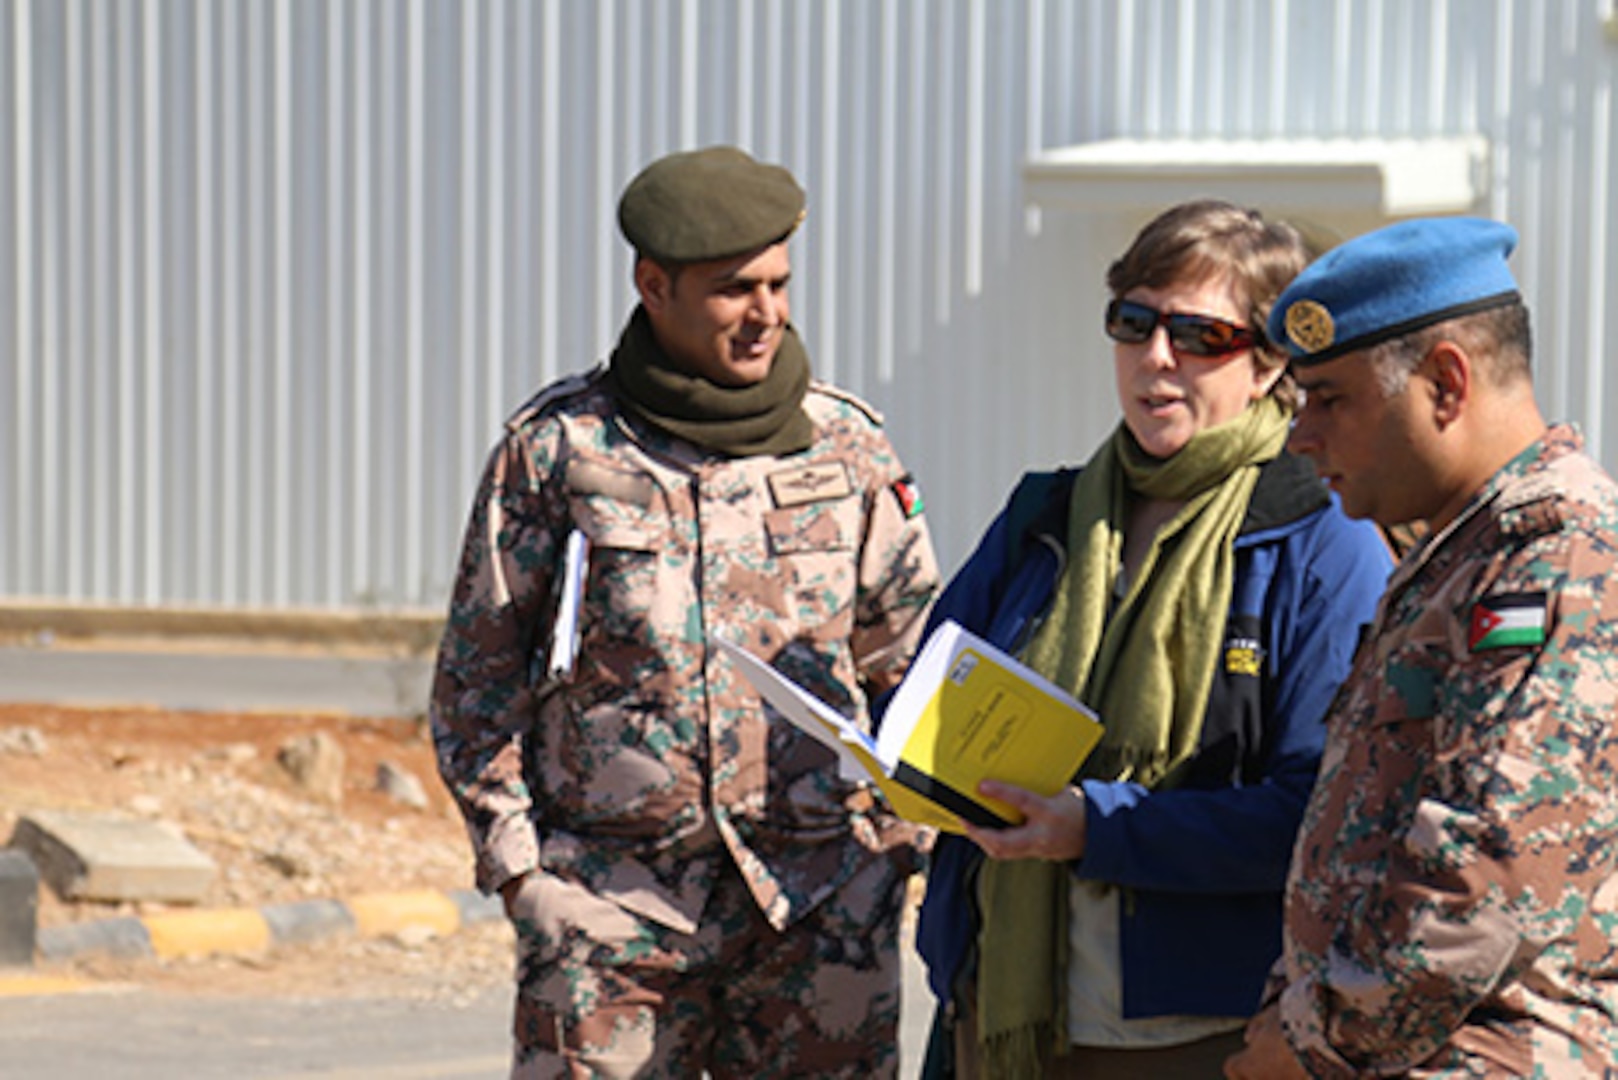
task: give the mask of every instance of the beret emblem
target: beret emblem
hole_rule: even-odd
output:
[[[1290,304],[1285,314],[1285,327],[1288,337],[1298,346],[1308,353],[1318,352],[1331,346],[1335,339],[1335,326],[1332,317],[1325,307],[1316,301],[1305,299]]]

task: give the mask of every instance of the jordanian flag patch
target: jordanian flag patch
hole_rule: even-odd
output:
[[[911,474],[907,474],[891,485],[907,520],[912,519],[924,512],[924,501],[919,486]]]
[[[1547,597],[1545,593],[1527,593],[1492,597],[1479,601],[1472,610],[1469,635],[1469,647],[1472,652],[1508,646],[1537,646],[1545,641]]]

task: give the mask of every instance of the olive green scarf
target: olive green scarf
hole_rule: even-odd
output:
[[[1263,464],[1279,455],[1286,440],[1291,415],[1275,399],[1267,396],[1237,418],[1199,433],[1167,461],[1149,457],[1122,425],[1090,461],[1075,484],[1069,508],[1068,560],[1045,622],[1025,650],[1028,664],[1096,709],[1106,725],[1102,740],[1081,771],[1081,777],[1133,781],[1150,788],[1173,786],[1175,770],[1196,752],[1234,585],[1234,544]],[[978,967],[979,1034],[986,1077],[1040,1076],[1046,1054],[1066,1051],[1067,865],[1044,860],[990,860],[983,861],[978,883],[982,919]],[[1185,503],[1160,531],[1115,611],[1111,602],[1119,570],[1130,494]]]
[[[677,367],[657,341],[644,307],[637,306],[611,356],[606,381],[626,406],[652,424],[680,438],[730,456],[779,455],[807,449],[814,442],[813,424],[801,405],[810,380],[810,363],[800,338],[790,325],[784,329],[781,344],[766,379],[746,387],[727,387]]]

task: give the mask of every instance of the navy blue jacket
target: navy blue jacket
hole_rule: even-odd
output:
[[[1165,1015],[1247,1016],[1256,1009],[1268,970],[1280,951],[1282,894],[1293,841],[1319,766],[1327,707],[1350,665],[1361,627],[1370,621],[1392,563],[1388,549],[1373,524],[1348,520],[1305,460],[1285,453],[1262,471],[1236,544],[1237,571],[1224,648],[1210,697],[1199,747],[1181,785],[1153,793],[1132,782],[1083,781],[1088,811],[1086,853],[1072,868],[1079,878],[1113,883],[1125,890],[1120,909],[1124,1016]],[[1075,471],[1026,475],[1019,486],[1038,485],[1048,492],[1031,515],[1020,507],[1015,516],[1032,518],[1014,548],[1004,509],[939,599],[930,620],[952,618],[1015,655],[1044,616],[1065,562],[1067,509]],[[975,945],[976,923],[969,883],[982,852],[964,838],[945,835],[936,848],[917,932],[933,993],[943,1001]]]

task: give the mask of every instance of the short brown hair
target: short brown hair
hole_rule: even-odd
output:
[[[1139,232],[1130,247],[1107,270],[1106,285],[1116,298],[1137,287],[1162,288],[1177,282],[1230,275],[1247,306],[1246,323],[1254,330],[1254,361],[1265,369],[1286,368],[1288,353],[1269,340],[1264,330],[1271,310],[1280,293],[1315,255],[1298,229],[1285,222],[1265,219],[1258,211],[1215,199],[1200,199],[1179,204],[1158,215]],[[1298,406],[1298,393],[1289,373],[1284,372],[1270,392],[1291,408]]]

